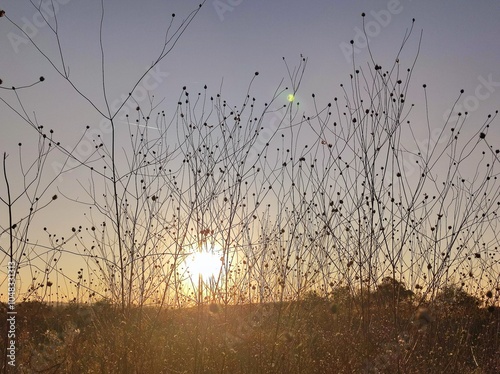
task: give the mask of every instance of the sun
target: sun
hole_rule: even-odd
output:
[[[216,279],[221,271],[221,266],[222,264],[220,258],[217,254],[213,253],[204,250],[202,251],[193,253],[187,257],[185,264],[190,274],[197,279],[200,277],[205,283],[213,279]]]
[[[296,97],[292,94],[290,94],[287,96],[287,100],[290,102],[293,102],[295,98]]]

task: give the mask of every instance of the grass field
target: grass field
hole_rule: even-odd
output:
[[[111,304],[100,302],[92,306],[78,305],[51,306],[37,301],[18,304],[18,327],[17,355],[18,373],[321,373],[500,373],[499,337],[500,327],[500,311],[487,296],[481,301],[459,290],[449,288],[440,295],[431,306],[416,305],[415,299],[409,295],[396,302],[380,292],[373,294],[371,306],[363,308],[369,320],[363,321],[358,298],[346,294],[326,299],[310,293],[303,301],[227,306],[216,304],[200,305],[189,308],[159,310],[153,307],[133,308],[125,316]]]

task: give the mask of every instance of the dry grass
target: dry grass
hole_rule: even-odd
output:
[[[211,304],[190,308],[159,311],[153,308],[133,309],[124,317],[113,305],[102,303],[92,306],[49,306],[39,303],[24,303],[19,305],[18,373],[25,373],[324,373],[496,373],[500,371],[500,361],[498,355],[500,320],[500,308],[484,308],[474,304],[462,305],[451,299],[444,299],[426,308],[418,307],[409,299],[396,305],[379,302],[371,306],[370,321],[361,322],[358,301],[354,296],[349,304],[345,301],[334,301],[309,294],[303,302],[225,306]]]

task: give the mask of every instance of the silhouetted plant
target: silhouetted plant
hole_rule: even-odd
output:
[[[137,103],[130,93],[126,102],[134,102],[135,112],[126,117],[125,126],[117,127],[118,110],[108,103],[105,63],[101,71],[105,101],[98,103],[87,98],[69,76],[57,28],[50,28],[59,52],[54,58],[30,39],[55,70],[99,114],[112,131],[109,140],[94,135],[89,126],[81,137],[91,137],[95,149],[83,158],[43,129],[26,110],[17,89],[3,90],[17,99],[15,106],[1,96],[0,100],[38,133],[40,146],[33,179],[22,173],[25,188],[17,195],[27,199],[29,212],[15,221],[10,186],[1,201],[8,210],[9,225],[2,224],[2,234],[8,233],[11,245],[3,254],[14,256],[34,273],[25,298],[45,300],[59,282],[48,275],[54,273],[69,284],[65,297],[70,303],[63,309],[71,318],[37,335],[41,346],[24,336],[31,352],[22,352],[29,369],[108,372],[215,371],[306,372],[316,367],[325,372],[420,372],[427,366],[433,372],[462,371],[485,366],[487,348],[486,327],[498,326],[498,263],[496,242],[481,239],[495,233],[500,195],[497,185],[498,154],[489,143],[488,131],[496,115],[487,116],[469,137],[462,133],[470,115],[463,113],[453,128],[449,118],[435,142],[423,149],[415,139],[412,125],[419,120],[407,98],[419,48],[407,67],[400,57],[413,32],[406,33],[399,51],[385,66],[369,45],[370,62],[362,69],[354,59],[348,85],[340,85],[343,97],[321,107],[312,93],[313,113],[306,113],[292,100],[284,104],[278,98],[284,93],[296,96],[308,61],[301,55],[298,67],[291,69],[284,58],[290,86],[280,85],[265,104],[252,97],[252,84],[259,74],[254,73],[245,96],[237,106],[220,92],[211,95],[206,85],[196,93],[183,86],[174,111],[161,111],[152,96],[148,104]],[[48,244],[40,256],[41,244],[28,245],[28,225],[33,215],[56,199],[43,198],[60,175],[76,167],[86,170],[89,182],[81,187],[86,197],[64,196],[66,202],[85,208],[85,224],[68,228],[70,234],[61,238],[45,227]],[[192,273],[184,260],[199,250],[220,255],[220,269],[208,278]],[[165,42],[150,68],[131,85],[131,94],[147,72],[166,57],[198,12],[196,8],[172,35],[173,17],[168,27]],[[66,157],[57,175],[41,188],[40,180],[47,157],[55,149]],[[71,276],[56,266],[62,253],[73,256],[84,264]],[[487,310],[472,293],[486,288]],[[129,142],[119,148],[118,139],[123,133]],[[484,353],[468,355],[480,343]],[[427,88],[422,86],[427,113]],[[4,156],[5,183],[9,182]],[[279,124],[267,130],[270,120]],[[429,139],[433,125],[427,121]],[[454,354],[443,357],[445,348]],[[99,42],[102,48],[102,25]]]

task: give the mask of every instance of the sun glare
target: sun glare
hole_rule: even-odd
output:
[[[293,102],[295,98],[296,97],[292,94],[290,94],[287,96],[287,100],[290,102]]]
[[[202,251],[200,252],[196,252],[190,255],[186,260],[186,266],[190,273],[197,278],[200,276],[206,282],[213,278],[217,278],[221,270],[221,263],[220,256],[206,251]]]

